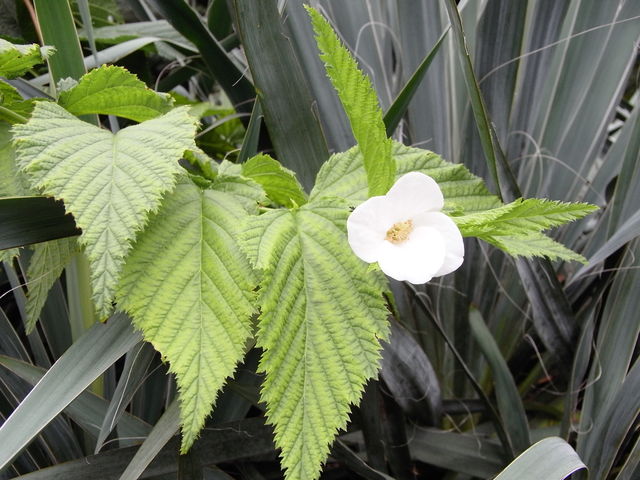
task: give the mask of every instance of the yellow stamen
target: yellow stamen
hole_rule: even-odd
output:
[[[398,222],[393,225],[386,233],[386,240],[394,244],[398,244],[402,243],[407,240],[410,234],[413,230],[413,223],[411,219],[399,222]]]

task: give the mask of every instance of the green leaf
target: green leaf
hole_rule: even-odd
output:
[[[26,307],[27,316],[25,326],[26,333],[30,333],[34,328],[46,301],[49,291],[73,255],[78,251],[77,237],[69,237],[34,245],[34,253],[31,258],[27,272],[28,292]]]
[[[33,66],[44,62],[49,56],[55,52],[55,49],[51,47],[41,47],[37,44],[23,45],[16,45],[0,38],[0,76],[10,78],[14,78],[19,76],[30,70]]]
[[[102,66],[82,76],[77,85],[69,90],[60,93],[59,104],[74,115],[101,114],[110,114],[140,122],[151,119],[168,112],[171,108],[173,101],[170,95],[156,92],[148,88],[137,76],[118,66]]]
[[[180,396],[182,434],[182,452],[186,452],[194,442],[212,408],[218,392],[244,355],[246,342],[251,334],[251,316],[254,312],[254,289],[257,281],[247,260],[238,247],[237,240],[243,220],[249,214],[235,194],[215,189],[201,188],[188,178],[182,177],[173,192],[167,196],[158,212],[138,239],[125,265],[117,293],[118,307],[130,313],[137,328],[170,363],[170,371],[176,375]],[[254,192],[254,207],[263,193],[257,188]]]
[[[569,249],[563,245],[553,240],[542,233],[532,233],[525,235],[521,235],[481,236],[480,238],[514,256],[520,256],[529,258],[542,256],[547,257],[551,260],[555,260],[560,259],[577,261],[584,264],[588,262],[583,256]]]
[[[244,176],[252,179],[261,185],[270,199],[279,204],[286,207],[290,207],[301,206],[307,202],[306,195],[301,186],[297,180],[294,172],[282,166],[279,162],[268,155],[261,154],[253,157],[242,165],[242,173]]]
[[[574,472],[586,467],[578,455],[568,443],[559,437],[548,437],[536,443],[518,457],[497,476],[494,480],[561,480],[566,478]]]
[[[595,211],[598,207],[590,204],[582,203],[568,203],[543,199],[533,198],[529,199],[520,199],[498,208],[470,215],[453,218],[464,236],[503,235],[526,235],[532,232],[537,233],[581,218]]]
[[[32,194],[25,179],[23,174],[18,170],[15,160],[15,150],[12,142],[12,138],[9,125],[0,121],[0,197],[23,196]]]
[[[256,343],[264,350],[259,369],[267,374],[260,397],[266,403],[269,422],[275,426],[275,443],[282,450],[281,461],[288,480],[300,479],[309,480],[317,479],[337,431],[346,426],[351,405],[359,402],[366,381],[377,376],[381,349],[379,341],[388,337],[387,311],[384,305],[379,277],[368,272],[368,266],[354,256],[346,240],[345,225],[350,210],[341,199],[323,199],[294,210],[273,210],[251,220],[244,234],[243,246],[250,259],[263,274],[259,294],[260,316]]]
[[[0,80],[0,108],[0,120],[13,124],[16,123],[23,123],[30,114],[33,107],[33,100],[24,100],[16,88],[6,82]],[[0,147],[4,143],[0,139]]]
[[[307,7],[316,34],[316,38],[328,75],[337,91],[349,119],[354,136],[363,155],[364,165],[369,188],[369,196],[384,195],[393,183],[396,167],[393,160],[391,140],[387,138],[382,112],[379,106],[377,95],[368,77],[359,70],[356,61],[342,44],[329,24],[322,15],[311,7]]]
[[[172,189],[177,174],[182,170],[178,163],[184,151],[194,147],[195,126],[185,107],[176,109],[161,117],[112,133],[81,121],[57,105],[49,102],[38,102],[28,123],[14,126],[18,164],[27,174],[29,181],[44,193],[64,200],[67,211],[73,214],[77,224],[82,230],[80,244],[84,246],[91,265],[94,299],[99,314],[105,317],[109,313],[116,284],[131,242],[145,223],[149,213],[157,209],[165,192]]]
[[[445,198],[445,209],[469,212],[483,211],[500,206],[501,202],[487,190],[482,179],[470,173],[464,165],[447,162],[438,155],[430,151],[409,147],[397,142],[392,142],[392,151],[397,167],[397,178],[411,171],[419,171],[428,175],[438,182]],[[310,197],[311,202],[316,198],[335,196],[345,198],[357,204],[367,199],[367,183],[362,156],[357,146],[347,151],[333,155],[320,171]]]

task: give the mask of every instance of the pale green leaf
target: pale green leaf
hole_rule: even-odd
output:
[[[0,120],[11,124],[18,123],[23,123],[30,114],[33,107],[33,100],[24,100],[15,87],[4,81],[0,80],[0,106],[4,108],[0,110]]]
[[[79,250],[76,237],[68,237],[34,245],[34,253],[30,260],[27,272],[27,281],[28,293],[26,307],[27,318],[25,324],[26,333],[30,333],[34,328],[46,301],[49,291],[70,260],[73,254]]]
[[[581,218],[598,209],[596,206],[583,203],[568,203],[543,199],[533,198],[529,199],[520,199],[498,208],[486,211],[453,218],[464,236],[501,235],[526,235],[532,232],[537,233]]]
[[[387,138],[382,112],[379,105],[378,98],[369,78],[360,71],[355,60],[342,44],[334,31],[322,15],[311,7],[307,7],[316,35],[316,40],[329,77],[339,96],[351,125],[354,136],[363,155],[369,196],[384,195],[393,183],[396,169],[391,152],[391,140]]]
[[[6,123],[0,122],[0,197],[11,196],[24,196],[33,195],[29,188],[23,173],[18,170],[15,159],[15,150],[12,141],[12,136],[10,130],[10,126]]]
[[[572,447],[564,440],[558,437],[548,437],[536,443],[519,456],[498,475],[494,480],[563,480],[575,472],[586,467]]]
[[[182,452],[188,450],[195,440],[212,408],[218,392],[244,355],[246,342],[251,334],[251,316],[254,311],[254,291],[257,281],[246,257],[241,253],[236,240],[247,212],[234,194],[196,185],[190,178],[182,177],[174,191],[165,198],[160,209],[140,235],[127,260],[117,292],[118,306],[132,316],[135,326],[142,331],[144,336],[170,363],[170,371],[176,375],[180,397],[182,432]]]
[[[406,146],[397,142],[392,142],[392,154],[397,164],[397,178],[411,171],[418,171],[428,175],[438,182],[445,198],[445,209],[469,212],[482,211],[500,206],[500,200],[488,191],[482,179],[470,173],[464,165],[447,162],[438,155],[429,151]],[[345,198],[355,203],[359,203],[367,199],[367,183],[362,156],[357,146],[345,152],[334,154],[323,166],[318,174],[316,183],[310,195],[310,200],[334,196]]]
[[[176,109],[161,117],[123,129],[115,134],[81,121],[56,104],[48,102],[38,102],[28,123],[14,126],[14,133],[18,165],[24,170],[33,186],[46,194],[63,200],[68,212],[72,213],[78,226],[82,229],[80,244],[84,246],[91,265],[94,298],[99,314],[104,317],[108,314],[119,275],[132,240],[145,223],[149,213],[157,209],[164,193],[172,189],[177,175],[182,169],[178,163],[184,151],[194,146],[195,125],[185,108]]]
[[[329,447],[339,429],[346,426],[351,405],[359,402],[366,381],[377,376],[381,349],[379,341],[388,337],[387,311],[383,302],[382,289],[375,273],[368,271],[368,266],[355,257],[346,241],[345,224],[350,210],[341,199],[323,199],[294,210],[273,210],[251,220],[244,235],[243,246],[252,261],[263,273],[260,290],[259,304],[261,308],[257,337],[258,344],[264,350],[259,369],[266,374],[261,396],[267,407],[268,421],[275,426],[275,443],[281,450],[281,462],[288,480],[313,480],[319,477],[321,467],[329,452]]]
[[[481,236],[480,238],[514,256],[520,256],[529,258],[545,256],[552,260],[560,259],[577,261],[584,264],[588,261],[581,255],[569,249],[563,245],[553,240],[542,233],[531,233],[526,235]]]
[[[268,197],[278,204],[287,207],[301,206],[307,202],[306,196],[300,184],[297,180],[294,172],[282,166],[279,162],[268,155],[260,154],[249,159],[246,163],[242,164],[242,175],[252,179],[261,185],[265,190]]]
[[[36,65],[44,62],[48,56],[56,51],[51,47],[41,47],[37,44],[17,45],[0,38],[0,75],[9,78],[13,78],[23,74]]]
[[[102,66],[82,76],[77,85],[70,89],[61,93],[58,102],[73,115],[100,114],[110,114],[140,122],[151,119],[168,112],[173,104],[173,100],[170,95],[156,92],[147,87],[137,76],[118,66]]]

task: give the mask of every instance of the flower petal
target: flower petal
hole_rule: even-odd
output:
[[[377,261],[379,249],[386,236],[388,230],[397,220],[397,212],[394,212],[391,204],[385,196],[377,196],[370,198],[358,206],[350,215],[347,220],[347,225],[348,241],[352,249],[357,256],[366,262],[371,263]]]
[[[428,282],[442,266],[446,252],[444,239],[437,229],[426,227],[420,227],[414,229],[407,241],[399,244],[393,244],[385,240],[378,252],[378,263],[383,272],[394,279],[401,281],[405,280],[415,284],[422,284]]]
[[[428,211],[437,211],[441,210],[444,204],[443,196],[439,186],[431,177],[419,172],[409,172],[398,179],[388,192],[386,196],[393,203],[394,207],[397,211],[401,211],[405,219],[411,218],[417,214]]]
[[[460,231],[451,218],[444,214],[439,212],[427,212],[413,217],[414,227],[428,227],[436,229],[442,236],[444,240],[446,252],[443,264],[434,276],[440,276],[448,274],[456,270],[463,263],[464,255],[464,244]]]

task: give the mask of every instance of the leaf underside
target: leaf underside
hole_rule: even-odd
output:
[[[158,213],[151,218],[148,226],[140,235],[127,260],[117,292],[118,307],[128,312],[145,337],[170,363],[170,369],[176,376],[180,396],[182,433],[182,451],[186,452],[195,440],[213,406],[218,392],[244,355],[245,344],[251,333],[251,319],[254,309],[256,279],[248,260],[241,253],[236,241],[242,221],[248,214],[243,204],[251,197],[240,200],[232,193],[198,186],[185,176],[180,179],[174,191],[166,196]],[[259,189],[253,189],[253,206],[264,195]]]
[[[411,171],[418,171],[429,175],[439,184],[445,199],[445,210],[461,210],[466,213],[487,210],[501,206],[499,199],[488,191],[482,179],[472,174],[464,165],[447,162],[438,155],[429,151],[406,146],[398,142],[392,142],[392,154],[397,164],[397,178]],[[362,155],[356,146],[345,152],[334,154],[319,172],[316,183],[310,195],[310,200],[334,196],[345,198],[355,204],[360,203],[367,199],[367,182],[363,164]]]
[[[274,210],[252,220],[244,234],[243,246],[250,258],[263,273],[259,295],[260,314],[257,341],[264,351],[259,370],[267,373],[261,396],[267,407],[268,421],[275,426],[275,442],[281,451],[281,463],[288,479],[312,480],[318,478],[321,466],[329,452],[329,447],[338,430],[346,426],[351,405],[357,403],[367,380],[377,376],[381,349],[379,341],[388,337],[387,311],[383,302],[381,285],[374,280],[366,265],[354,256],[347,243],[344,231],[349,209],[342,200],[324,199],[306,205],[296,210]]]
[[[194,145],[195,124],[184,108],[176,109],[161,117],[121,130],[115,134],[79,120],[54,103],[38,102],[28,123],[14,126],[17,163],[26,174],[32,186],[45,194],[62,200],[82,231],[79,241],[84,246],[91,265],[94,300],[99,314],[104,318],[109,314],[115,289],[124,260],[137,231],[143,227],[149,213],[157,209],[164,193],[173,188],[176,175],[182,170],[178,163],[184,151]]]

